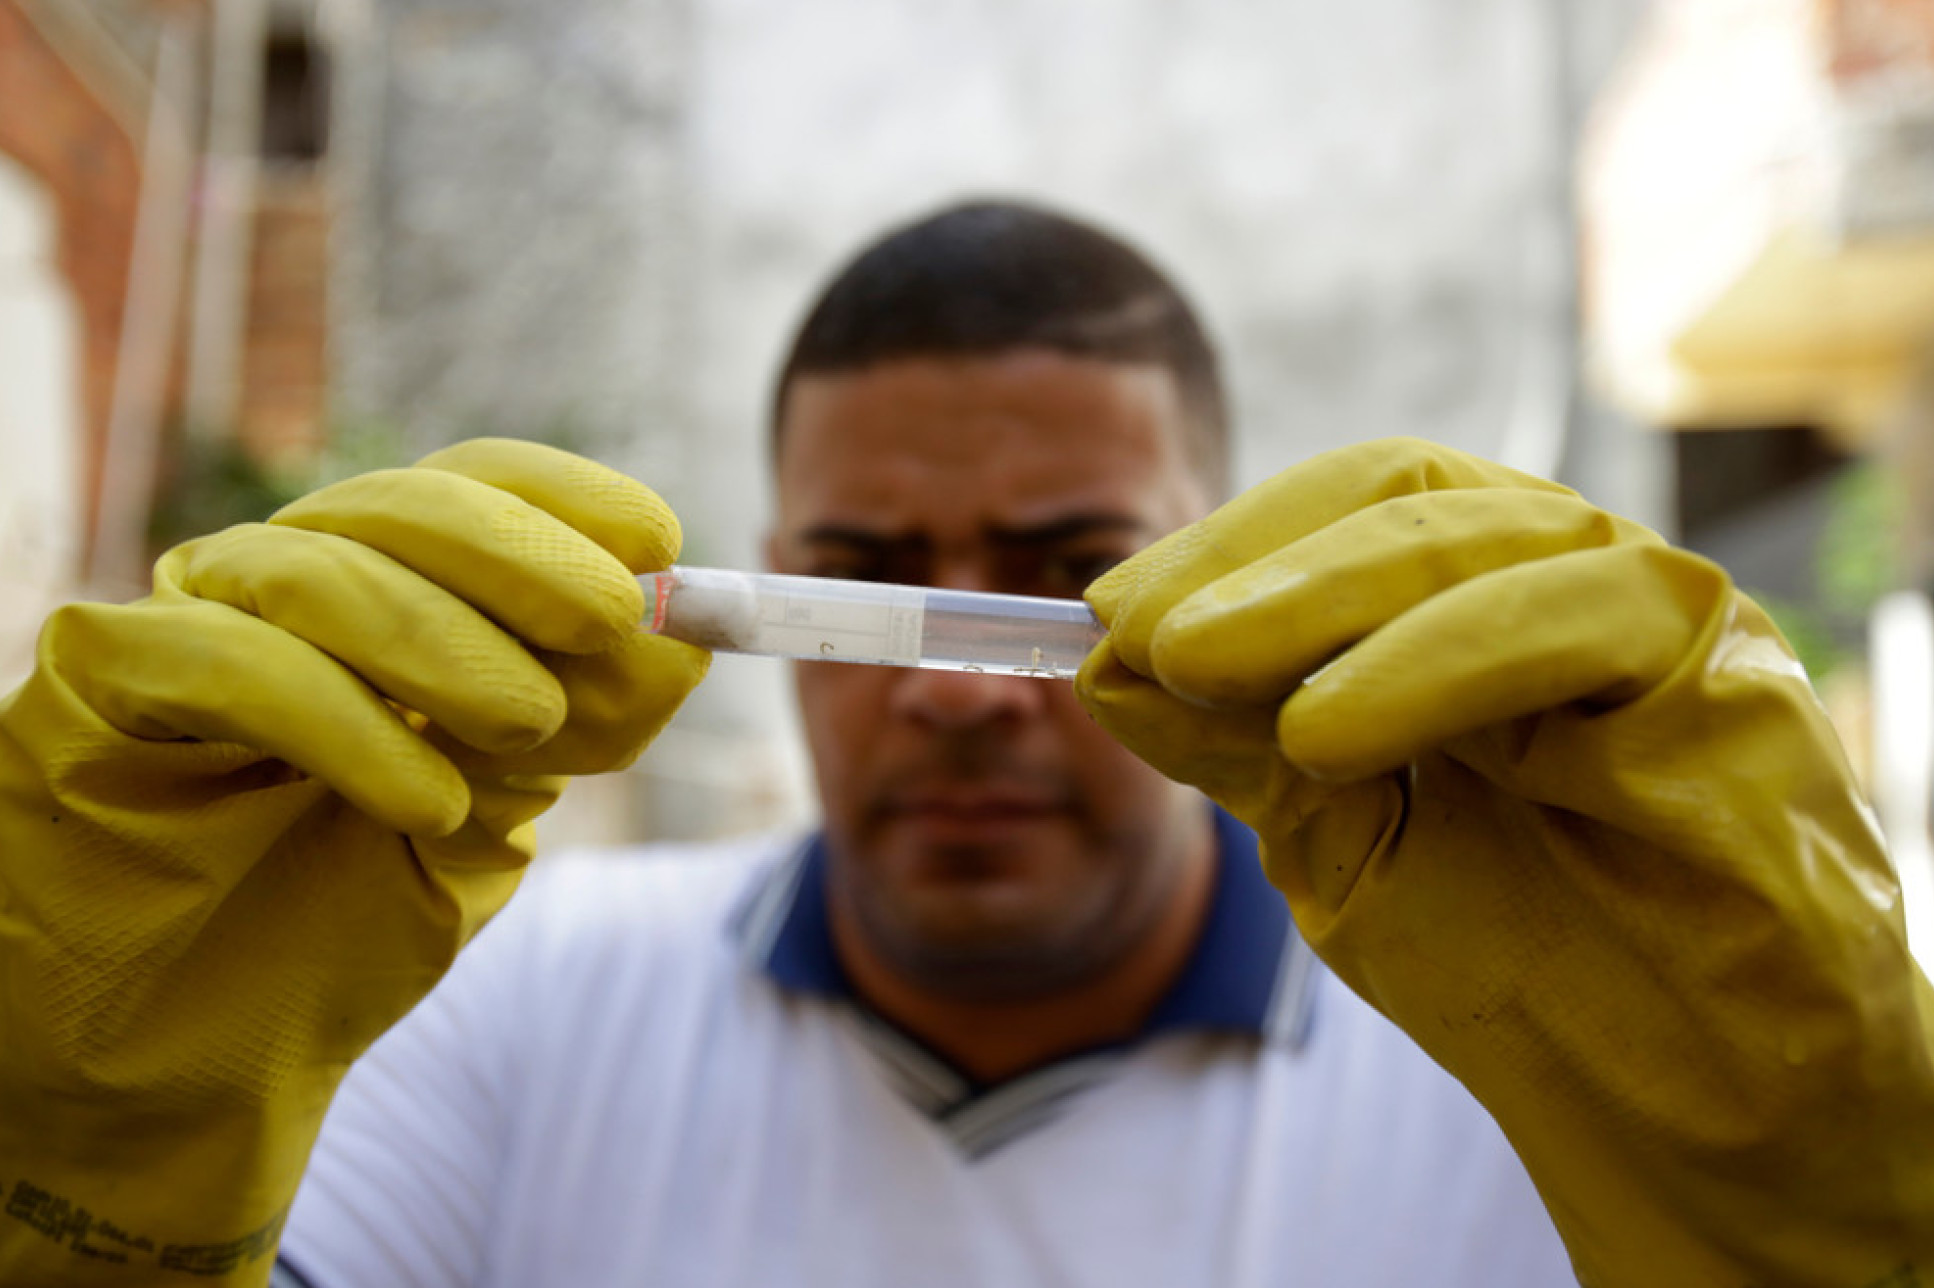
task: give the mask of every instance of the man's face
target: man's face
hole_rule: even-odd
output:
[[[857,665],[799,664],[795,673],[831,851],[830,890],[836,927],[861,935],[871,954],[907,982],[948,996],[989,999],[1045,993],[1087,980],[1123,959],[1159,915],[1188,865],[1207,861],[1211,832],[1199,796],[1164,779],[1100,732],[1061,681]],[[778,521],[768,554],[777,571],[1072,598],[1107,567],[1207,510],[1208,495],[1185,457],[1181,403],[1166,371],[1026,350],[983,359],[902,359],[853,373],[800,378],[788,393],[778,474]]]

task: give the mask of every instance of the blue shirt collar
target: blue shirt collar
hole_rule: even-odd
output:
[[[1214,810],[1217,866],[1216,884],[1202,933],[1183,971],[1150,1016],[1140,1036],[1183,1030],[1237,1031],[1263,1037],[1284,1037],[1299,1046],[1307,1023],[1315,959],[1296,932],[1282,897],[1262,876],[1254,834],[1221,811]],[[770,911],[758,919],[772,926],[763,946],[748,944],[763,971],[782,988],[797,992],[853,1001],[853,991],[833,947],[825,897],[826,850],[823,835],[815,834],[756,901]]]

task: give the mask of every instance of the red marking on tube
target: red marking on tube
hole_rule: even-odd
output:
[[[660,572],[652,575],[653,601],[651,620],[648,628],[651,633],[660,633],[666,622],[671,592],[675,582],[675,576],[669,572]]]

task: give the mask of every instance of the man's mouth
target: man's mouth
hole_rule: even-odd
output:
[[[929,783],[906,787],[887,793],[877,814],[887,824],[904,823],[929,831],[965,835],[1036,823],[1065,816],[1069,807],[1063,795],[1018,784],[949,784]]]

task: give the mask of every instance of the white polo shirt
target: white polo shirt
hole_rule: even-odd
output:
[[[1256,866],[1253,838],[1220,816],[1221,869],[1205,932],[1190,963],[1137,1042],[1071,1057],[991,1087],[978,1085],[853,1000],[827,935],[819,843],[774,841],[545,860],[429,997],[352,1069],[331,1111],[286,1232],[278,1281],[318,1288],[708,1286],[1018,1288],[1022,1285],[1535,1288],[1575,1283],[1562,1248],[1517,1159],[1473,1098],[1314,961]]]

